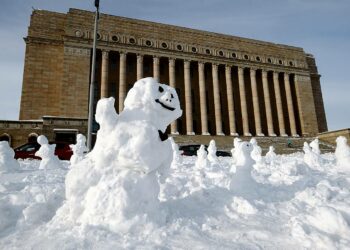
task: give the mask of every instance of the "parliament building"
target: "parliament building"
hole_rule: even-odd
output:
[[[114,97],[117,112],[121,112],[126,94],[136,80],[145,77],[152,77],[177,89],[184,115],[169,127],[169,133],[183,135],[200,135],[292,137],[311,137],[327,130],[327,125],[320,83],[320,79],[314,57],[298,47],[291,46],[157,23],[104,14],[101,14],[99,20],[96,64],[95,105],[100,97]],[[24,38],[26,45],[25,59],[20,111],[20,121],[15,124],[8,121],[7,128],[19,129],[29,123],[18,141],[23,140],[36,128],[39,135],[45,130],[54,140],[55,134],[63,134],[70,131],[86,133],[92,53],[94,18],[94,12],[75,9],[70,9],[67,14],[41,10],[33,10],[27,36]]]

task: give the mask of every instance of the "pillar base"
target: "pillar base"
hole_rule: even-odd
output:
[[[225,134],[221,132],[220,132],[215,135],[221,136],[225,136]]]
[[[258,133],[257,136],[259,137],[263,137],[266,136],[262,133]]]
[[[171,135],[179,135],[179,132],[175,131],[177,132],[171,132]]]
[[[286,134],[282,134],[279,136],[284,137],[288,137],[288,135]]]
[[[250,133],[244,133],[244,136],[252,136],[252,134]]]
[[[210,133],[208,132],[202,132],[202,135],[210,135]]]
[[[195,135],[195,133],[193,132],[187,132],[187,135]]]
[[[276,137],[277,135],[273,133],[269,134],[268,136],[272,137]]]
[[[293,134],[295,135],[292,135],[292,137],[301,137],[297,134]]]
[[[237,136],[236,137],[240,135],[237,133],[232,133],[229,135],[233,136]]]

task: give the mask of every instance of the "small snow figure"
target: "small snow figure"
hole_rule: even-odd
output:
[[[72,145],[70,146],[73,152],[73,154],[70,160],[71,165],[75,165],[76,164],[83,159],[85,154],[87,153],[88,149],[86,145],[86,137],[82,134],[78,134],[77,137],[77,141],[75,145]]]
[[[237,163],[236,162],[238,149],[240,144],[241,144],[242,140],[241,139],[236,137],[235,139],[234,137],[233,143],[233,147],[231,151],[232,159],[233,164]]]
[[[253,147],[251,143],[247,142],[241,142],[239,145],[238,149],[235,150],[236,160],[235,166],[239,168],[250,167],[254,164],[254,160],[251,156],[252,150],[253,152]]]
[[[37,156],[41,158],[42,159],[40,163],[39,169],[45,169],[43,170],[52,169],[56,169],[62,167],[60,162],[57,156],[54,154],[56,145],[54,144],[49,144],[47,139],[44,135],[40,135],[39,137],[38,135],[37,141],[41,146],[37,152],[36,151],[35,156]]]
[[[217,155],[216,157],[216,152],[217,150],[215,140],[211,140],[208,147],[208,159],[212,166],[213,165],[219,165],[219,161]]]
[[[195,164],[195,168],[198,169],[208,169],[210,165],[210,164],[207,157],[207,153],[205,149],[204,145],[201,145],[198,151],[197,152],[197,159]]]
[[[251,155],[254,160],[258,163],[262,161],[262,150],[260,146],[258,146],[258,144],[255,138],[252,138],[250,141],[250,142],[253,147],[253,149]]]
[[[276,156],[277,156],[275,152],[274,151],[275,149],[272,145],[271,147],[270,145],[269,150],[266,154],[265,159],[267,164],[268,164],[274,165],[275,159],[276,161]]]
[[[15,154],[13,150],[9,145],[7,141],[0,141],[0,173],[13,172],[19,170],[19,163],[14,158]]]
[[[170,140],[173,151],[173,159],[171,164],[171,168],[176,168],[180,165],[181,165],[183,161],[181,155],[179,151],[179,147],[178,146],[175,142],[173,138],[172,137],[168,139]]]
[[[312,150],[315,154],[320,155],[321,153],[320,149],[319,148],[319,141],[317,138],[315,139],[309,144],[312,149]]]
[[[350,148],[348,144],[347,143],[347,139],[343,136],[339,136],[336,140],[336,144],[337,144],[335,152],[336,162],[337,162],[337,166],[345,170],[350,171]]]
[[[303,150],[304,152],[304,162],[311,168],[318,170],[322,170],[321,166],[322,164],[322,160],[320,156],[313,151],[312,150],[307,142],[304,142]]]
[[[255,183],[251,175],[251,171],[253,170],[254,161],[251,156],[252,150],[253,152],[253,147],[251,143],[247,142],[241,142],[237,150],[235,150],[236,155],[237,159],[236,160],[236,164],[232,166],[230,172],[234,173],[231,180],[230,189],[232,190],[243,189],[247,189],[247,188]]]

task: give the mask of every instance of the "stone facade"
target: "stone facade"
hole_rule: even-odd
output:
[[[95,101],[101,97],[114,96],[116,100],[116,110],[121,112],[127,91],[138,78],[151,76],[176,88],[185,114],[172,125],[169,132],[177,134],[268,136],[313,136],[320,132],[327,131],[327,127],[318,72],[314,58],[301,48],[173,26],[127,18],[101,14],[99,22]],[[20,114],[20,119],[38,119],[45,115],[78,118],[86,118],[88,113],[88,97],[94,13],[76,9],[71,9],[65,14],[41,10],[33,10],[26,40],[26,51]]]

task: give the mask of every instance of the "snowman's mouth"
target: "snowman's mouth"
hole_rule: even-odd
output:
[[[156,99],[155,102],[159,103],[162,107],[171,111],[174,111],[175,109],[175,108],[168,106],[163,103],[158,99]]]

